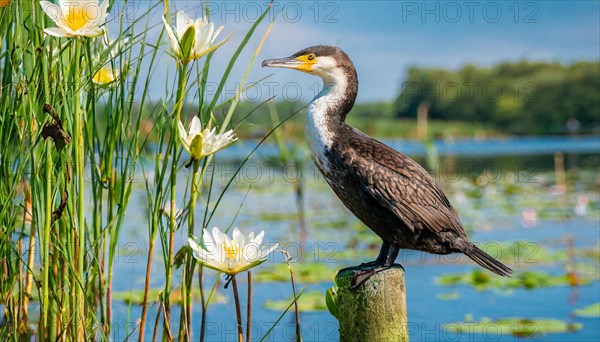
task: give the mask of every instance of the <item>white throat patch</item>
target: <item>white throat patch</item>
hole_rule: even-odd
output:
[[[305,128],[305,136],[311,152],[312,159],[324,172],[328,172],[329,167],[325,152],[331,148],[334,139],[335,133],[327,118],[327,112],[332,107],[338,106],[342,100],[347,86],[347,81],[342,69],[336,68],[336,64],[334,59],[330,57],[318,57],[318,61],[313,68],[313,74],[321,77],[324,82],[324,86],[320,93],[315,97],[308,107]]]

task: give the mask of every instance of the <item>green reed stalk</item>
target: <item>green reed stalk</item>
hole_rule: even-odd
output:
[[[116,237],[114,233],[115,229],[115,219],[113,210],[115,197],[115,175],[113,166],[114,160],[114,142],[112,138],[111,128],[116,129],[109,126],[107,129],[107,135],[110,135],[105,143],[104,160],[104,177],[107,184],[107,218],[108,232],[110,236],[108,241],[109,247],[109,252],[107,273],[106,296],[106,312],[107,330],[110,330],[112,323],[112,290],[113,270],[112,266],[114,261],[116,242]],[[109,121],[113,122],[110,118]]]
[[[189,252],[186,258],[186,262],[182,272],[183,274],[182,297],[180,323],[180,340],[184,338],[183,333],[184,329],[181,327],[185,327],[185,334],[188,340],[190,339],[191,323],[193,281],[194,271],[196,264],[195,258]],[[198,178],[200,167],[200,160],[193,160],[193,169],[192,173],[190,199],[188,207],[188,236],[193,236],[194,234],[195,218],[194,220],[195,207],[201,183],[201,179]]]
[[[205,295],[203,285],[204,284],[203,279],[203,272],[204,268],[202,264],[198,268],[198,284],[200,291],[202,315],[201,319],[200,332],[200,337],[199,341],[204,342],[206,326],[207,301]]]
[[[243,332],[242,323],[241,312],[239,295],[236,277],[236,275],[232,275],[232,286],[233,290],[234,298],[236,313],[237,331],[238,335],[238,342],[243,342]]]
[[[49,303],[49,269],[50,264],[49,259],[50,239],[51,221],[52,217],[51,213],[52,203],[52,179],[53,165],[51,149],[52,151],[52,141],[48,139],[45,144],[46,155],[45,156],[45,174],[46,178],[45,195],[45,212],[44,235],[44,240],[41,244],[43,253],[42,262],[43,266],[42,299],[42,309],[41,313],[42,321],[42,331],[46,331],[49,329],[48,325]]]
[[[80,85],[79,79],[81,75],[81,41],[77,38],[74,42],[75,46],[72,77],[74,98],[72,111],[74,118],[73,132],[75,147],[75,175],[77,196],[76,209],[76,216],[77,238],[78,245],[77,254],[77,280],[83,284],[84,280],[85,240],[85,209],[84,176],[84,162],[85,164],[84,151],[83,124],[82,120],[83,114],[80,107],[80,100],[83,94]],[[76,289],[76,306],[74,319],[75,335],[79,339],[83,338],[84,304],[84,289],[76,282],[72,282]]]
[[[145,328],[147,316],[147,308],[151,275],[151,270],[157,232],[158,231],[159,211],[157,204],[162,202],[160,200],[156,201],[158,196],[148,196],[150,206],[152,209],[150,215],[150,229],[149,244],[150,242],[146,267],[144,287],[144,295],[142,305],[142,312],[140,320],[139,333],[139,340],[140,342],[144,341]],[[140,108],[144,107],[146,97],[146,93],[150,84],[150,72],[146,80]],[[155,163],[155,177],[162,174],[159,171],[159,155],[157,152]],[[158,51],[158,49],[154,49],[152,56],[150,65],[153,65]],[[147,194],[151,194],[147,176],[145,182]],[[159,147],[163,145],[164,134],[161,134],[158,143]],[[140,113],[137,124],[137,130],[139,133],[140,120],[142,115]],[[164,33],[164,28],[158,38],[157,42],[160,42]]]
[[[100,325],[105,334],[108,333],[106,318],[106,314],[103,306],[103,272],[102,253],[105,240],[102,235],[103,205],[103,191],[104,189],[101,175],[97,172],[96,151],[97,146],[100,144],[99,139],[100,131],[96,126],[96,108],[97,90],[93,82],[90,82],[87,96],[86,111],[89,115],[85,129],[87,132],[87,146],[89,146],[89,157],[92,191],[92,199],[93,206],[90,245],[90,249],[92,250],[88,277],[89,289],[88,299],[91,304],[87,311],[100,313]],[[86,40],[85,49],[85,56],[87,71],[88,75],[93,76],[95,72],[93,67],[92,50],[92,45],[90,40]],[[88,319],[86,323],[91,324]]]
[[[177,142],[178,136],[178,122],[180,118],[185,96],[185,90],[187,82],[187,63],[178,63],[178,86],[174,114],[171,118],[170,143],[172,147],[170,151],[172,155],[170,177],[169,175],[170,197],[169,230],[168,255],[166,269],[166,281],[164,294],[165,312],[165,329],[163,335],[171,339],[170,323],[170,314],[171,310],[170,301],[171,286],[173,267],[175,230],[177,230],[176,217],[176,195],[177,173],[179,149]]]
[[[42,284],[43,292],[42,309],[39,316],[43,317],[42,331],[48,331],[49,289],[49,257],[51,221],[51,210],[53,201],[52,194],[53,179],[52,175],[53,171],[52,146],[52,142],[48,139],[45,144],[45,195],[44,245],[40,243],[40,251],[43,252],[43,279]],[[28,318],[28,307],[33,279],[33,275],[32,271],[34,266],[35,250],[35,222],[33,210],[30,208],[31,221],[30,225],[29,250],[27,265],[27,273],[25,287],[25,291],[24,312],[25,316],[23,324],[27,324]],[[41,64],[41,76],[43,87],[43,101],[49,101],[50,95],[49,69],[46,50],[43,48],[40,54]],[[41,34],[34,35],[35,41],[35,45],[45,47],[42,40]],[[31,164],[31,173],[35,172],[33,160]]]
[[[96,148],[99,144],[98,137],[101,132],[96,126],[96,101],[98,98],[96,86],[93,82],[89,82],[85,106],[87,115],[88,114],[85,127],[89,157],[91,179],[93,211],[92,214],[92,223],[90,234],[90,243],[91,257],[89,261],[87,280],[89,284],[86,288],[88,292],[85,299],[90,303],[86,306],[85,321],[88,326],[92,326],[96,318],[92,315],[87,313],[99,313],[101,328],[99,331],[108,334],[109,330],[105,313],[102,307],[103,281],[102,272],[101,256],[103,243],[104,239],[101,233],[101,229],[103,209],[103,185],[102,180],[97,171],[96,154]],[[88,38],[85,42],[85,48],[84,52],[86,64],[87,74],[90,78],[96,73],[93,66],[92,49],[92,43]],[[98,305],[102,306],[98,311]],[[109,116],[109,120],[113,119]]]
[[[247,304],[246,337],[246,342],[250,342],[251,340],[251,330],[252,324],[251,326],[252,316],[252,271],[250,270],[248,271],[247,272],[247,282],[248,280],[247,289]]]

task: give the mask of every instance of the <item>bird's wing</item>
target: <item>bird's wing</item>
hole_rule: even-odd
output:
[[[345,150],[352,153],[346,161],[353,169],[357,184],[365,191],[369,193],[380,203],[390,210],[413,231],[425,229],[435,232],[439,232],[443,230],[452,230],[460,235],[464,235],[464,230],[456,213],[443,192],[439,186],[429,173],[413,160],[359,131],[359,136],[345,140],[350,148]]]

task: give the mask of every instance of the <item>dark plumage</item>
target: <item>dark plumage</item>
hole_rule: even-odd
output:
[[[309,106],[307,124],[307,137],[314,161],[331,187],[346,207],[383,240],[380,256],[371,265],[387,267],[392,265],[400,249],[409,249],[438,254],[463,253],[480,265],[499,275],[508,276],[512,270],[476,247],[468,238],[457,214],[440,187],[425,169],[410,158],[361,132],[345,123],[345,117],[352,107],[357,94],[358,84],[355,68],[346,54],[340,48],[327,46],[316,46],[302,50],[288,58],[264,61],[263,66],[292,68],[320,76],[324,81],[324,89]]]

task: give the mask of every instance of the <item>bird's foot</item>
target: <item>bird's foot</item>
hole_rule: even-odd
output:
[[[378,260],[375,260],[373,261],[362,263],[358,266],[360,267],[371,267],[375,266],[380,265],[383,263]]]
[[[352,278],[351,283],[350,290],[356,290],[361,286],[369,279],[376,274],[389,269],[393,266],[377,266],[370,269],[365,270],[355,271]]]

